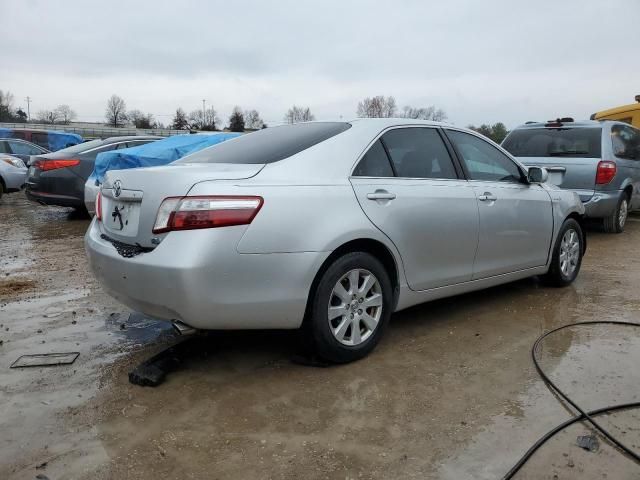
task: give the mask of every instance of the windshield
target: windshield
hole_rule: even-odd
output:
[[[513,155],[517,157],[548,157],[553,156],[599,158],[601,154],[601,128],[525,128],[513,131],[503,142],[502,146]]]
[[[273,163],[287,158],[345,131],[351,127],[350,123],[338,122],[313,122],[311,123],[301,123],[267,128],[235,138],[200,151],[175,162],[173,164],[210,163],[257,164]]]

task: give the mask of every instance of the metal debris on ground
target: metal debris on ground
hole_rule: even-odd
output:
[[[599,443],[595,435],[586,435],[584,436],[578,436],[576,442],[578,446],[588,451],[595,452],[599,448]]]
[[[10,365],[10,368],[24,368],[28,367],[51,366],[69,365],[75,361],[79,355],[79,352],[69,352],[65,353],[56,353],[40,354],[24,355],[20,357]]]

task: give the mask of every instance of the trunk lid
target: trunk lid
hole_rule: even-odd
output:
[[[265,164],[186,164],[124,170],[115,170],[107,172],[101,189],[102,195],[102,227],[105,234],[112,239],[131,245],[137,245],[147,248],[155,248],[152,238],[163,236],[152,232],[158,208],[163,200],[168,197],[186,196],[194,184],[204,181],[219,180],[223,181],[245,179],[257,175]]]
[[[537,166],[546,168],[549,173],[549,182],[562,188],[576,191],[583,202],[587,201],[594,195],[597,166],[600,160],[599,158],[564,157],[560,156],[554,156],[550,157],[516,157],[522,163],[527,166]]]

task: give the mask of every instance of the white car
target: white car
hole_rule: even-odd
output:
[[[17,157],[5,154],[0,154],[0,198],[5,193],[9,193],[18,191],[24,187],[27,175],[27,169],[22,159]]]

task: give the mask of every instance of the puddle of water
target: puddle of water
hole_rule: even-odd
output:
[[[539,353],[541,366],[553,381],[579,405],[587,410],[640,400],[640,371],[637,367],[637,360],[640,356],[640,327],[606,326],[585,326],[564,330],[547,338]],[[479,433],[473,436],[461,450],[441,464],[438,478],[456,480],[501,478],[530,446],[552,428],[573,416],[555,397],[540,379],[527,386],[526,390],[505,405],[502,413],[495,415]],[[605,425],[622,423],[615,414],[599,421]]]

